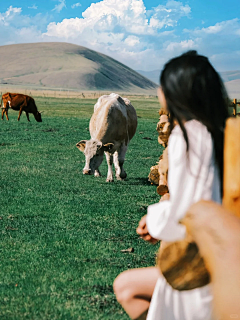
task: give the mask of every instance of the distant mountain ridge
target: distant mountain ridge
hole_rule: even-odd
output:
[[[35,88],[69,89],[78,90],[107,90],[140,92],[146,90],[155,90],[157,86],[152,81],[123,64],[105,55],[81,46],[65,43],[54,42],[52,43],[39,43],[19,44],[0,46],[0,85],[13,85]]]
[[[228,82],[234,80],[239,80],[240,78],[240,70],[235,70],[237,71],[232,71],[220,72],[220,74],[222,78],[222,79],[224,82]]]
[[[221,72],[219,73],[227,89],[230,98],[240,98],[240,70],[237,70],[233,71],[229,71]],[[157,84],[159,84],[160,72],[160,70],[156,70],[148,71],[137,70],[137,72],[141,74],[153,82]]]
[[[141,70],[136,70],[137,72],[147,78],[153,82],[157,84],[159,84],[160,70],[145,71]]]

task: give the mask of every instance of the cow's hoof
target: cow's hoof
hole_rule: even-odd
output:
[[[114,182],[113,178],[108,178],[107,177],[106,182]]]
[[[119,181],[123,181],[124,179],[119,176],[116,176],[117,180]]]
[[[99,172],[95,172],[94,175],[96,177],[101,177],[101,174]]]
[[[127,175],[127,173],[126,172],[122,172],[124,173],[120,174],[120,179],[122,180],[126,179]]]

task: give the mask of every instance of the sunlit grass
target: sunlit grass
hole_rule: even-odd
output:
[[[113,279],[122,271],[131,268],[154,265],[154,255],[158,246],[152,246],[139,239],[135,231],[139,220],[145,213],[148,205],[159,201],[155,186],[150,185],[147,179],[150,167],[154,165],[162,151],[157,139],[156,124],[158,120],[158,104],[156,99],[132,101],[140,117],[137,132],[130,144],[126,157],[125,166],[128,176],[126,181],[109,184],[105,183],[107,168],[105,160],[100,168],[104,177],[83,176],[84,157],[74,145],[80,140],[89,138],[88,123],[96,100],[44,98],[37,98],[36,103],[39,110],[44,110],[42,123],[37,123],[31,114],[29,124],[24,113],[17,123],[17,112],[9,111],[10,122],[2,121],[0,128],[1,134],[0,143],[1,165],[0,183],[1,205],[0,221],[1,233],[0,250],[1,254],[0,267],[0,319],[129,319],[116,301],[112,288]],[[121,249],[134,248],[134,253],[122,253]]]

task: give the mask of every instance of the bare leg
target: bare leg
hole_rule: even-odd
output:
[[[108,172],[106,182],[113,182],[113,172],[112,168],[113,160],[113,155],[107,152],[105,152],[105,154],[108,166]]]
[[[6,110],[2,109],[2,119],[1,117],[2,121],[4,119],[4,115],[5,111]]]
[[[116,297],[118,301],[129,315],[131,319],[146,319],[147,313],[156,282],[159,276],[159,272],[158,268],[154,267],[149,267],[147,268],[143,268],[128,270],[121,273],[115,280],[113,286]]]
[[[120,147],[118,153],[117,150],[114,154],[114,164],[116,172],[116,176],[118,180],[122,180],[126,178],[127,176],[127,175],[123,167],[124,162],[127,149],[127,146],[124,144],[123,143]]]

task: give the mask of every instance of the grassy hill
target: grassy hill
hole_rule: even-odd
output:
[[[78,45],[66,43],[33,43],[29,44],[20,44],[0,46],[0,85],[5,86],[19,86],[37,88],[71,89],[78,90],[120,90],[136,92],[140,92],[143,90],[152,90],[156,88],[156,84],[125,65],[105,55]]]

